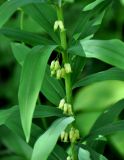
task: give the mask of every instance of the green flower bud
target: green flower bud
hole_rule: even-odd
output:
[[[72,159],[69,155],[66,160],[72,160]]]
[[[56,62],[55,60],[54,69],[55,70],[56,70],[60,69],[60,65],[58,59]]]
[[[59,79],[61,78],[61,69],[58,69],[56,72],[56,78]]]
[[[68,113],[69,115],[73,115],[72,109],[72,105],[70,104],[68,104]]]
[[[54,76],[56,73],[56,71],[52,70],[51,72],[51,76]]]
[[[65,135],[65,131],[62,131],[60,137],[62,142],[64,139]]]
[[[68,133],[66,131],[65,133],[63,142],[68,142]]]
[[[65,74],[65,69],[63,68],[61,68],[61,77],[64,78]]]
[[[69,63],[65,63],[64,66],[66,74],[67,73],[71,73],[72,72],[71,67],[71,65]]]
[[[64,105],[64,114],[67,114],[68,112],[68,104],[66,102]]]
[[[76,139],[79,139],[80,137],[79,131],[80,130],[76,129],[75,130]]]
[[[70,141],[71,141],[75,133],[74,127],[73,129],[72,127],[69,133],[69,137]]]
[[[61,99],[59,105],[59,109],[63,109],[64,108],[65,100],[66,99]]]
[[[53,70],[54,70],[55,65],[55,61],[54,60],[51,62],[50,69]]]
[[[60,20],[56,21],[55,20],[54,27],[54,31],[56,31],[59,27],[62,32],[64,29],[64,25],[62,21]]]

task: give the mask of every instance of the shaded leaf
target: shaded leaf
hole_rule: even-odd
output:
[[[45,73],[45,76],[42,87],[41,86],[41,91],[46,98],[55,105],[58,106],[61,99],[65,97],[64,85],[63,85],[62,81],[58,81],[56,78],[52,77],[51,76],[50,70],[48,66],[47,69]]]
[[[46,32],[47,33],[48,33],[55,42],[59,42],[59,40],[58,36],[54,31],[53,27],[55,22],[57,19],[56,10],[51,5],[47,4],[30,4],[30,5],[23,7],[23,8],[25,12],[26,13],[34,19],[37,23],[41,25],[41,26]]]
[[[112,68],[110,69],[96,73],[89,75],[81,79],[77,82],[74,84],[73,88],[77,88],[78,87],[90,85],[90,84],[103,81],[108,80],[122,80],[123,82],[124,78],[124,71],[120,69],[116,68]]]
[[[100,126],[104,126],[113,122],[119,115],[124,108],[124,100],[120,100],[120,101],[113,105],[108,109],[103,112],[96,121],[91,130],[91,132],[96,130],[97,129],[102,127]]]
[[[5,28],[0,29],[0,33],[9,38],[13,40],[20,41],[20,42],[24,42],[32,46],[38,45],[42,45],[42,44],[44,45],[53,44],[55,43],[51,40],[44,37],[46,36],[39,36],[38,34],[30,32],[24,31],[22,31],[18,29],[9,28],[3,27]]]

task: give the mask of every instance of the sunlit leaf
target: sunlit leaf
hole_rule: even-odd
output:
[[[22,69],[21,79],[19,89],[19,102],[21,118],[23,128],[27,141],[29,140],[30,134],[31,125],[33,113],[35,108],[35,106],[38,96],[43,80],[47,64],[47,62],[49,58],[51,53],[56,46],[48,46],[44,47],[39,46],[35,47],[31,50],[30,54],[28,54],[24,62]]]
[[[66,117],[62,118],[61,118],[55,121],[47,131],[42,135],[40,137],[36,142],[34,146],[34,148],[31,160],[41,160],[41,158],[42,156],[42,159],[47,160],[48,157],[52,151],[55,146],[56,143],[58,138],[59,137],[61,132],[67,127],[67,125],[74,121],[74,118],[72,117],[64,118]],[[41,150],[38,149],[41,148]]]

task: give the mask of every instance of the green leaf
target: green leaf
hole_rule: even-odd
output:
[[[75,56],[72,56],[71,61],[72,71],[73,71],[71,75],[72,83],[73,85],[75,83],[81,74],[81,72],[82,72],[85,65],[86,60],[85,62],[86,59],[83,57],[77,56],[73,55]]]
[[[13,43],[11,44],[13,55],[14,53],[14,56],[19,64],[22,65],[23,65],[25,59],[28,53],[31,49],[24,45],[24,44],[17,43]]]
[[[58,138],[63,130],[67,127],[67,125],[74,121],[74,118],[72,117],[64,118],[66,117],[58,119],[57,119],[46,132],[42,135],[41,136],[36,142],[34,146],[34,148],[31,160],[41,160],[41,156],[43,160],[47,160],[48,157],[52,151],[55,146],[56,143]],[[41,150],[38,149],[41,148]]]
[[[89,151],[86,150],[82,148],[79,148],[79,151],[78,156],[79,160],[91,160]]]
[[[101,2],[103,1],[101,0],[100,4],[95,6],[95,8],[92,7],[92,10],[86,11],[82,11],[79,17],[75,26],[74,27],[71,37],[75,38],[73,39],[76,40],[81,39],[91,36],[91,38],[98,29],[101,23],[105,12],[108,6],[111,4],[111,0]]]
[[[7,1],[0,6],[0,29],[2,27],[11,16],[18,8],[19,7],[21,7],[28,4],[33,3],[42,3],[45,1],[43,0],[34,0],[36,1],[32,0],[25,0],[27,1],[23,0],[20,1],[16,0],[11,0]]]
[[[119,115],[124,108],[124,100],[120,100],[120,101],[113,105],[108,109],[103,112],[96,121],[91,130],[91,132],[99,128],[101,128],[101,126],[104,126],[113,122]]]
[[[116,68],[113,67],[113,68],[103,71],[93,74],[89,75],[84,78],[81,79],[74,84],[73,88],[77,88],[78,87],[90,85],[90,84],[103,81],[108,80],[119,80],[124,81],[124,71],[120,69]]]
[[[55,42],[59,42],[59,38],[58,38],[59,36],[55,33],[53,28],[54,24],[57,19],[56,11],[54,7],[48,4],[30,4],[30,5],[23,7],[23,8],[25,12],[26,13],[34,19],[37,23],[41,25],[41,26],[51,37]]]
[[[88,58],[95,58],[112,65],[117,67],[121,69],[124,69],[124,43],[122,41],[115,39],[113,40],[81,40],[79,44],[75,46],[74,46],[68,50],[68,52],[74,54],[85,57],[86,56]],[[81,45],[82,47],[84,49],[81,49]],[[85,55],[84,53],[85,51]]]
[[[84,151],[88,158],[88,156],[90,153],[90,158],[93,160],[107,160],[107,158],[102,155],[98,153],[90,147],[86,145],[80,144],[80,148],[82,149],[82,154],[83,152]],[[89,153],[88,155],[88,151]],[[87,151],[87,152],[86,153],[86,151]]]
[[[64,86],[62,82],[63,81],[58,81],[56,78],[52,77],[51,76],[50,70],[48,66],[45,74],[45,76],[42,87],[41,86],[41,91],[46,98],[55,105],[58,106],[61,99],[65,97],[65,93]]]
[[[17,155],[20,155],[26,158],[26,159],[30,159],[31,157],[32,152],[32,148],[23,140],[25,139],[23,139],[19,136],[13,132],[9,129],[5,127],[1,127],[0,130],[0,138],[5,146],[8,148]]]
[[[121,121],[114,122],[110,124],[108,124],[104,126],[102,126],[102,127],[95,130],[91,132],[87,138],[88,142],[89,141],[94,138],[96,138],[100,136],[104,136],[109,135],[113,133],[115,133],[119,131],[124,131],[124,120],[119,120]]]
[[[85,7],[84,6],[83,11],[86,11],[94,9],[97,5],[106,0],[97,0],[89,4]]]
[[[28,159],[21,158],[23,157],[12,155],[7,156],[1,157],[1,160],[26,160]]]
[[[0,110],[0,125],[6,124],[5,123],[6,121],[9,117],[16,109],[17,108],[13,107],[12,108],[4,110]]]
[[[9,28],[3,27],[5,28],[0,29],[0,33],[9,38],[13,40],[17,40],[18,41],[23,42],[32,46],[38,45],[42,45],[43,43],[43,45],[54,44],[54,42],[52,40],[48,39],[44,36],[39,36],[38,34],[30,32],[24,31],[20,31],[22,30]]]
[[[62,117],[63,115],[63,114],[61,110],[55,107],[43,105],[38,105],[40,106],[36,106],[36,108],[34,112],[34,116],[32,117],[36,118],[40,118],[43,117],[41,118],[46,117],[53,117],[51,116]]]
[[[24,62],[22,69],[21,79],[19,89],[19,96],[18,94],[19,99],[19,103],[21,118],[21,120],[23,128],[27,141],[29,140],[32,118],[36,103],[38,96],[43,80],[45,73],[46,68],[48,59],[49,59],[51,52],[57,47],[55,46],[47,46],[43,47],[39,46],[35,46],[27,56]]]

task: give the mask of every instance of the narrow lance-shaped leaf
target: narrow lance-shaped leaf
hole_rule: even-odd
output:
[[[7,1],[0,6],[0,29],[2,26],[10,17],[17,9],[19,7],[32,3],[42,3],[46,0],[34,0],[36,1],[32,0],[19,0],[21,1],[17,0],[11,0]]]
[[[121,100],[112,106],[108,109],[103,112],[105,113],[102,113],[98,119],[96,121],[91,130],[91,132],[94,131],[102,126],[112,123],[119,115],[124,108],[124,99]]]
[[[4,27],[0,29],[0,33],[9,38],[13,40],[14,40],[18,41],[23,42],[30,45],[30,46],[41,45],[53,45],[54,43],[53,41],[49,39],[44,36],[41,36],[35,33],[24,31],[23,31],[19,29],[16,29]]]
[[[22,125],[26,138],[27,141],[29,141],[30,135],[31,126],[33,114],[38,96],[43,80],[47,64],[47,62],[51,53],[55,48],[57,46],[47,46],[43,47],[39,46],[35,46],[31,51],[30,54],[28,54],[24,62],[24,64],[22,68],[21,80],[20,82],[18,98],[19,96],[19,103],[21,118]]]
[[[56,144],[57,140],[61,133],[67,126],[69,124],[74,121],[74,118],[72,117],[62,117],[64,118],[57,119],[46,132],[42,135],[41,136],[36,142],[34,146],[34,148],[31,160],[41,160],[41,156],[43,160],[47,160],[48,157],[54,148]],[[42,149],[39,149],[40,148]]]
[[[36,4],[31,4],[24,7],[23,8],[24,12],[33,18],[37,23],[41,25],[41,26],[46,32],[46,33],[50,35],[52,39],[56,42],[59,42],[59,35],[57,33],[59,32],[54,32],[54,31],[53,27],[55,22],[57,19],[56,11],[54,7],[46,3],[42,4],[38,4],[34,3]]]

